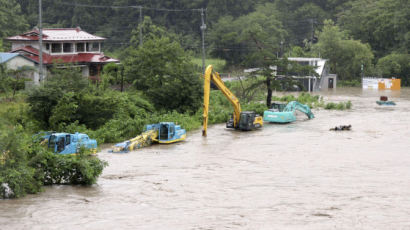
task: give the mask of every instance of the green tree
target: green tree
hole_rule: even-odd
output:
[[[17,3],[16,0],[0,0],[0,40],[1,40],[6,37],[15,35],[25,31],[28,27],[28,24],[23,14],[22,15],[20,4]],[[0,52],[2,48],[2,42],[0,41]]]
[[[278,9],[277,16],[282,23],[288,34],[288,38],[285,40],[287,44],[302,46],[306,40],[310,45],[314,42],[316,37],[315,30],[321,27],[320,22],[331,17],[331,10],[325,10],[324,7],[325,7],[322,1],[311,1],[289,0],[278,0],[274,2],[276,8]]]
[[[14,126],[6,122],[0,121],[0,127],[2,131],[0,134],[0,197],[6,198],[19,197],[29,193],[34,193],[39,191],[42,184],[34,178],[35,170],[27,166],[29,159],[27,152],[29,151],[29,144],[28,142],[30,139],[21,126]]]
[[[143,22],[139,24],[137,28],[132,30],[132,36],[130,41],[132,45],[139,45],[140,39],[140,31],[142,31],[142,36],[141,36],[143,41],[147,41],[153,39],[159,38],[165,36],[172,38],[172,40],[176,40],[177,38],[176,34],[170,33],[167,32],[165,28],[154,24],[149,16],[145,16]]]
[[[252,53],[259,52],[260,48],[267,49],[276,54],[279,50],[280,42],[285,40],[286,32],[282,27],[282,23],[277,19],[278,12],[274,4],[267,3],[256,7],[256,11],[235,19],[231,17],[224,17],[220,19],[216,25],[214,25],[215,30],[213,30],[210,36],[211,41],[215,44],[212,54],[227,60],[228,64],[240,63],[246,61],[248,65],[252,65],[248,57],[252,55]]]
[[[2,131],[0,134],[0,198],[16,198],[24,196],[26,194],[36,193],[41,191],[41,186],[55,184],[79,184],[90,185],[95,183],[98,177],[107,163],[98,159],[97,157],[91,156],[83,152],[75,156],[60,155],[49,152],[42,146],[37,143],[33,143],[31,136],[24,128],[19,125],[14,125],[0,119],[0,127]]]
[[[0,63],[0,92],[4,93],[7,99],[9,94],[12,88],[11,85],[12,80],[9,76],[7,72],[6,64]]]
[[[410,55],[408,54],[404,54],[392,53],[378,60],[377,67],[381,73],[383,77],[395,78],[399,78],[402,79],[402,84],[405,86],[410,86]]]
[[[35,71],[35,68],[30,66],[23,66],[16,69],[9,69],[7,72],[11,77],[12,82],[11,83],[13,91],[12,95],[13,99],[15,95],[17,90],[24,89],[25,85],[24,84],[26,80],[24,77],[27,75],[25,74]]]
[[[319,37],[318,43],[313,46],[313,51],[316,56],[319,55],[325,58],[329,59],[331,71],[337,74],[340,80],[350,80],[360,78],[361,70],[361,66],[364,65],[365,74],[371,74],[374,70],[372,64],[373,54],[369,45],[368,44],[364,44],[357,40],[349,39],[348,35],[345,31],[341,31],[339,27],[335,25],[332,20],[325,20],[323,30],[319,32],[318,39]]]
[[[59,101],[65,97],[64,95],[70,92],[79,93],[86,90],[88,86],[88,80],[82,76],[81,72],[77,69],[73,68],[62,69],[54,68],[51,71],[50,76],[46,80],[43,86],[37,87],[33,89],[29,92],[27,100],[30,105],[30,110],[33,116],[39,121],[43,123],[43,128],[47,128],[51,127],[50,118],[53,114],[54,107],[58,105]]]
[[[195,111],[200,107],[201,89],[200,77],[195,74],[195,67],[190,61],[189,57],[178,43],[170,38],[167,33],[163,34],[161,29],[156,30],[157,26],[151,25],[150,28],[145,31],[152,31],[150,35],[145,35],[150,40],[144,40],[143,45],[137,48],[130,47],[127,53],[127,57],[124,63],[124,71],[127,78],[137,89],[143,91],[146,96],[153,102],[156,107],[168,110],[176,110],[180,112],[191,111]],[[135,36],[130,40],[138,41]]]
[[[378,57],[383,56],[392,51],[397,51],[401,53],[407,53],[410,46],[410,34],[409,30],[410,24],[410,18],[409,14],[410,10],[410,5],[408,0],[376,0],[372,1],[368,0],[355,0],[346,5],[345,10],[339,15],[339,21],[342,28],[349,31],[354,38],[370,44],[375,51]]]

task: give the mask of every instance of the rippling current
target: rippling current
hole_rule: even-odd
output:
[[[320,93],[326,101],[352,101],[353,109],[346,111],[314,109],[315,118],[307,121],[305,115],[299,113],[297,122],[285,125],[265,124],[263,129],[251,132],[241,132],[225,129],[224,124],[209,127],[207,139],[201,136],[201,130],[189,132],[186,142],[169,145],[155,145],[125,154],[112,154],[103,149],[98,156],[109,163],[96,185],[90,187],[72,186],[49,186],[41,193],[14,200],[0,200],[0,229],[201,229],[410,229],[410,89],[404,88],[400,92],[378,91],[365,91],[355,88],[346,88],[332,92]],[[386,107],[378,106],[375,102],[382,94],[397,102],[396,106]],[[336,132],[328,130],[334,126],[352,124],[352,131]]]

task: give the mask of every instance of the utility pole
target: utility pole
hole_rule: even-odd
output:
[[[42,51],[43,47],[42,36],[42,0],[39,0],[39,82],[41,83],[43,80],[43,58]]]
[[[362,62],[361,67],[361,76],[363,80],[364,77],[364,65]]]
[[[282,40],[280,43],[281,47],[280,45],[280,55],[282,59],[283,56],[283,46],[284,42]]]
[[[314,32],[313,21],[315,19],[311,18],[310,20],[311,24],[311,44],[313,45]]]
[[[200,27],[201,31],[202,39],[202,65],[203,73],[205,73],[205,44],[204,37],[205,39],[204,35],[206,27],[206,24],[204,22],[204,10],[205,9],[201,8],[201,19],[202,23]]]
[[[139,6],[139,28],[140,26],[139,31],[139,44],[141,47],[143,43],[142,34],[142,6]]]
[[[121,92],[123,92],[124,84],[124,67],[121,63],[120,68],[121,82]]]

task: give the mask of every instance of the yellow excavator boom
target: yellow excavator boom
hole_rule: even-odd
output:
[[[220,76],[218,72],[213,72],[213,68],[211,64],[205,69],[204,80],[204,95],[203,124],[203,128],[202,135],[205,136],[207,135],[208,114],[209,110],[210,85],[211,81],[215,84],[230,102],[234,108],[233,118],[234,126],[235,128],[239,122],[241,111],[240,103],[238,99],[225,85]]]

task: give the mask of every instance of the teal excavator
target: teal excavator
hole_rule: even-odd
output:
[[[263,120],[268,122],[275,123],[288,123],[296,121],[296,110],[306,114],[309,119],[315,118],[314,117],[314,116],[310,109],[310,107],[304,104],[302,104],[296,101],[290,101],[286,106],[283,104],[273,103],[271,109],[264,111]]]

